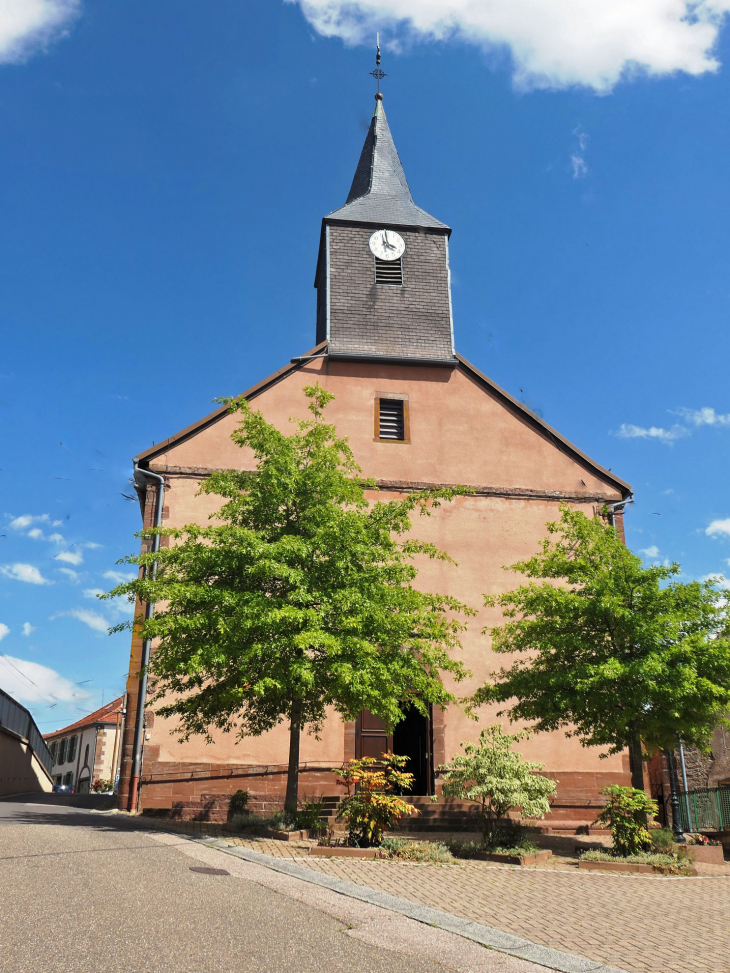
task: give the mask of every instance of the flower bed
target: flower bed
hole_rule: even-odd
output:
[[[552,857],[552,850],[541,850],[532,852],[528,851],[521,853],[519,849],[515,849],[515,853],[506,853],[483,851],[477,852],[471,857],[476,860],[488,861],[525,866],[546,861]]]
[[[328,846],[322,845],[311,847],[309,854],[314,856],[335,857],[340,857],[366,859],[373,859],[381,857],[381,851],[379,847],[367,848],[359,848],[344,846],[332,845]]]
[[[629,856],[619,856],[606,851],[593,850],[583,853],[579,861],[579,869],[642,873],[640,872],[658,872],[663,874],[682,875],[697,875],[696,871],[691,866],[691,861],[684,852],[680,854],[640,853]]]
[[[253,827],[248,827],[241,829],[240,833],[248,835],[282,841],[301,841],[309,838],[310,834],[308,830],[301,830],[291,831],[272,829]]]
[[[695,863],[720,864],[725,864],[723,845],[698,844],[687,846],[687,854]]]

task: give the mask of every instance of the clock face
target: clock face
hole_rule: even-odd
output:
[[[399,259],[405,251],[405,243],[403,239],[399,234],[392,230],[381,229],[372,234],[369,241],[369,247],[374,256],[382,260],[389,261],[393,261]]]

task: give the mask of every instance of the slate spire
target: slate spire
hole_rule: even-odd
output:
[[[404,226],[447,229],[446,225],[415,205],[388,123],[383,105],[382,94],[378,92],[376,96],[376,105],[346,203],[343,207],[329,214],[326,219]]]

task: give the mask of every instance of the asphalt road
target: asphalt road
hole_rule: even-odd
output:
[[[32,803],[32,796],[27,803],[0,801],[0,970],[4,973],[55,973],[61,971],[104,973],[277,973],[340,973],[354,969],[360,973],[537,973],[546,969],[487,949],[468,941],[383,910],[273,873],[177,836],[147,832],[139,821],[66,806]],[[226,869],[227,875],[195,871],[202,868]]]

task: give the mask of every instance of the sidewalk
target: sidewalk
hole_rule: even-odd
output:
[[[215,834],[224,841],[277,858],[287,858],[308,869],[488,925],[544,946],[570,952],[634,973],[730,973],[728,934],[730,911],[730,865],[701,867],[702,876],[694,878],[624,875],[578,871],[576,859],[564,854],[555,855],[549,867],[524,868],[463,860],[452,865],[390,861],[308,858],[310,842],[281,842],[250,837],[233,837],[223,830],[190,825],[183,830]]]

